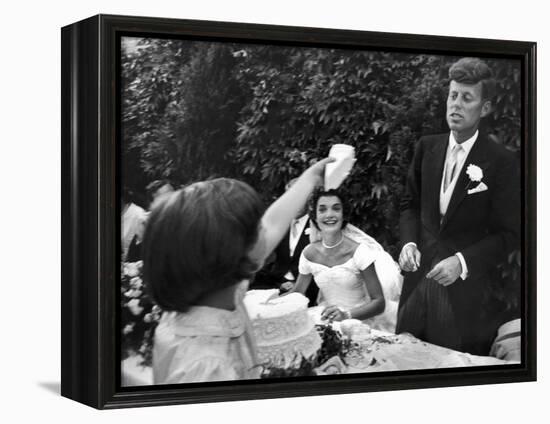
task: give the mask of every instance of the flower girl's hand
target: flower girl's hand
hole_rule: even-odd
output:
[[[323,184],[324,175],[326,163],[327,164],[335,161],[335,158],[327,157],[315,163],[308,168],[302,175],[302,176],[307,178],[310,177],[314,180],[314,186],[321,185]]]

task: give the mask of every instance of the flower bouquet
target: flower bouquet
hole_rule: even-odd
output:
[[[121,265],[121,337],[122,335],[121,351],[123,360],[129,357],[138,355],[142,358],[140,365],[146,366],[150,366],[152,361],[152,346],[154,331],[161,314],[161,309],[155,305],[145,290],[142,278],[142,261],[132,263],[124,262]]]
[[[321,337],[322,341],[321,347],[315,355],[309,358],[303,358],[297,367],[287,368],[274,367],[267,364],[263,366],[261,378],[299,377],[342,373],[346,365],[345,358],[351,347],[351,340],[344,337],[329,325],[315,325],[316,329]]]

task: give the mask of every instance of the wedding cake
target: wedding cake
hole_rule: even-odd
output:
[[[253,332],[256,340],[260,362],[264,365],[285,368],[299,366],[303,358],[308,359],[314,356],[321,347],[322,341],[307,310],[308,298],[298,293],[294,293],[281,297],[276,297],[278,289],[271,290],[252,290],[247,292],[244,301],[247,310],[252,322]]]

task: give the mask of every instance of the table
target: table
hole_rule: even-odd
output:
[[[378,372],[412,370],[482,366],[505,365],[513,363],[488,356],[478,356],[456,351],[422,341],[409,334],[396,335],[375,330],[371,330],[370,339],[364,340],[353,340],[360,347],[351,351],[346,358],[347,367],[343,372],[344,374]]]
[[[377,330],[370,330],[370,338],[363,340],[352,340],[356,345],[345,358],[347,366],[338,366],[338,373],[349,374],[396,371],[447,368],[453,368],[477,366],[488,366],[514,364],[518,362],[506,361],[487,356],[478,356],[452,350],[422,341],[408,334],[397,335]],[[141,356],[133,356],[122,361],[122,387],[152,385],[152,371],[150,367],[140,366]]]
[[[453,350],[422,341],[410,334],[394,334],[384,331],[373,329],[357,320],[347,320],[341,323],[337,322],[330,324],[333,328],[351,338],[354,346],[349,354],[345,357],[346,366],[338,371],[348,374],[359,373],[414,370],[463,367],[503,365],[512,364],[517,362],[507,361],[488,356],[479,356]],[[311,307],[308,311],[315,324],[327,324],[320,321],[320,307]]]

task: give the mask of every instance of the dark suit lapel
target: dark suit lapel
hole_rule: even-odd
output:
[[[291,256],[290,258],[289,245],[290,231],[287,231],[287,232],[277,247],[276,252],[277,257],[277,261],[281,263],[287,264],[290,262]]]
[[[306,234],[306,230],[308,229],[310,224],[310,220],[308,219],[300,236],[297,242],[296,247],[294,250],[293,259],[297,257],[299,258],[300,255],[303,249],[310,243],[309,238],[309,234]]]
[[[470,164],[476,165],[484,171],[486,170],[488,164],[487,157],[487,144],[485,137],[479,135],[477,139],[465,160],[453,192],[445,215],[442,221],[441,228],[445,226],[451,218],[457,208],[467,195],[467,190],[473,188],[478,183],[471,182],[469,177],[466,172],[467,168]]]
[[[440,221],[440,212],[439,203],[441,184],[448,141],[448,135],[442,135],[440,139],[436,142],[426,156],[426,160],[428,164],[427,177],[424,184],[426,191],[421,194],[426,200],[429,212],[430,212],[430,221],[433,227],[437,230],[439,229]]]

